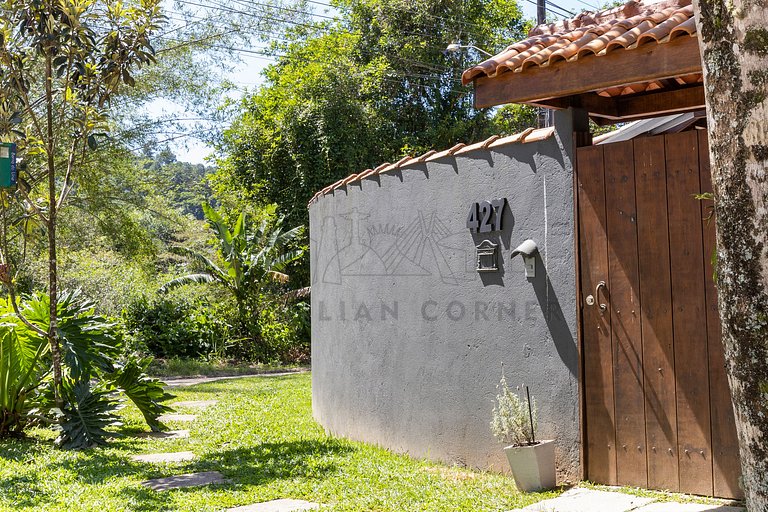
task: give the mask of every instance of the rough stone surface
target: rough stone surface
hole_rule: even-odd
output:
[[[341,188],[315,202],[310,209],[312,293],[312,387],[314,416],[333,433],[377,444],[418,457],[430,457],[450,464],[505,471],[508,466],[501,447],[488,428],[502,368],[511,385],[528,384],[539,411],[539,437],[557,440],[558,480],[577,480],[579,460],[579,411],[573,216],[572,111],[556,112],[556,136],[539,142],[507,145],[425,163],[408,169],[384,173]],[[506,197],[502,231],[472,234],[466,226],[471,204]],[[498,272],[476,272],[476,246],[487,240],[498,245]],[[522,257],[510,257],[513,250],[528,238],[538,243],[535,278],[525,278]]]
[[[196,420],[197,416],[193,414],[165,414],[167,415],[162,415],[157,418],[161,422],[170,422],[174,421],[181,422],[192,422]]]
[[[294,512],[312,510],[316,510],[320,508],[319,504],[301,500],[285,499],[280,499],[267,502],[249,505],[228,509],[227,512]]]
[[[215,484],[224,484],[229,483],[220,472],[213,471],[178,475],[150,480],[141,483],[142,485],[151,489],[158,491],[164,491],[179,488],[191,487]]]
[[[586,489],[572,489],[555,498],[541,501],[520,509],[511,512],[627,512],[656,501],[652,498],[644,498],[621,493]]]
[[[183,439],[189,437],[189,430],[169,430],[171,431],[157,432],[144,432],[136,434],[135,437],[143,438],[164,439]]]
[[[136,455],[132,457],[133,461],[152,463],[159,463],[180,462],[194,460],[196,457],[193,452],[186,451],[184,452],[162,453]]]
[[[218,400],[201,400],[197,401],[184,401],[176,402],[169,405],[172,407],[177,408],[207,408],[212,406],[218,403]]]
[[[686,504],[665,502],[663,503],[654,503],[637,509],[632,512],[746,512],[746,508],[726,505],[698,504]]]

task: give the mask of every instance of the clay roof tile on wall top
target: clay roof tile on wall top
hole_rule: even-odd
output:
[[[330,185],[315,194],[308,203],[308,207],[324,196],[333,193],[337,190],[353,183],[361,183],[364,179],[394,170],[403,169],[415,165],[451,157],[466,155],[476,151],[488,149],[494,149],[506,145],[516,143],[529,143],[544,140],[553,136],[555,132],[554,126],[545,128],[537,129],[530,128],[517,134],[503,137],[494,135],[483,141],[469,145],[459,143],[446,150],[438,152],[431,150],[417,157],[405,157],[393,164],[385,163],[373,169],[368,169],[357,174],[353,174]]]

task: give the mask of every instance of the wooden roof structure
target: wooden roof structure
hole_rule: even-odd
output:
[[[474,83],[476,107],[481,108],[510,103],[521,103],[558,109],[572,107],[583,108],[600,124],[700,110],[704,108],[702,67],[691,0],[630,1],[621,7],[595,13],[587,12],[556,24],[540,25],[531,30],[527,39],[512,44],[502,52],[465,71],[461,77],[464,84]]]

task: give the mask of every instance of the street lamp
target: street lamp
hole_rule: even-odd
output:
[[[451,53],[455,53],[460,51],[461,49],[470,48],[474,49],[487,56],[492,57],[493,55],[486,51],[474,45],[462,45],[458,43],[451,43],[446,47],[446,51]]]

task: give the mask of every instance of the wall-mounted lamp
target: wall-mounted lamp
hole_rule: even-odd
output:
[[[511,254],[512,259],[517,255],[521,255],[523,260],[525,271],[525,275],[527,278],[531,278],[535,277],[535,270],[536,266],[535,259],[535,255],[538,251],[538,247],[534,241],[529,239],[520,244]]]
[[[455,53],[460,51],[461,49],[465,49],[472,48],[489,57],[493,56],[492,54],[474,45],[462,45],[458,43],[451,43],[446,47],[446,51],[451,53]]]

